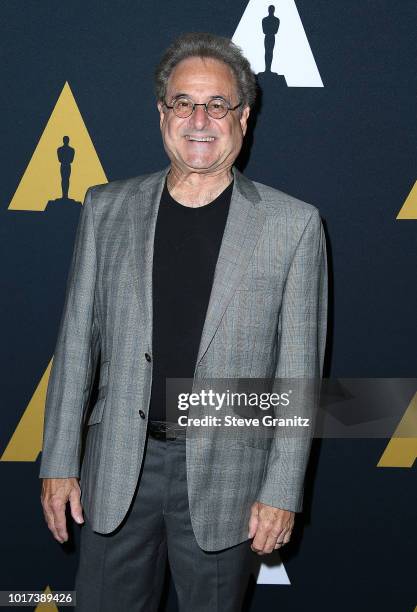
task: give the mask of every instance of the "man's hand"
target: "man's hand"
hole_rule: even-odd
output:
[[[256,501],[251,508],[251,514],[249,522],[249,531],[248,538],[254,538],[250,548],[259,555],[268,554],[290,541],[291,534],[294,524],[295,513],[294,512],[273,507]]]
[[[80,502],[81,491],[78,483],[78,479],[73,476],[68,478],[44,478],[42,483],[41,500],[42,505],[46,522],[54,537],[58,542],[62,543],[68,540],[68,536],[66,524],[65,508],[68,501],[70,502],[71,514],[74,520],[80,524],[84,522],[81,503]]]

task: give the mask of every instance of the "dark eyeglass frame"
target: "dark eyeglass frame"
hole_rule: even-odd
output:
[[[227,115],[229,111],[235,110],[243,104],[241,100],[236,106],[232,107],[230,105],[227,101],[220,97],[216,97],[211,99],[205,103],[196,103],[192,101],[190,97],[184,96],[180,96],[174,99],[174,104],[171,106],[167,104],[164,99],[163,104],[169,109],[174,109],[176,103],[178,100],[185,99],[191,102],[192,106],[191,112],[187,115],[183,116],[179,116],[174,110],[175,115],[180,118],[187,118],[192,115],[194,111],[196,106],[204,106],[206,112],[211,118],[218,119],[222,119]],[[216,100],[220,100],[226,104],[227,108],[225,114],[220,117],[214,117],[209,113],[208,106],[209,103]]]

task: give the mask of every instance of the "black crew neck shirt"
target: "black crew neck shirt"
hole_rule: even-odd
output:
[[[153,370],[149,420],[165,420],[176,421],[178,414],[169,412],[167,417],[165,406],[165,394],[166,378],[193,378],[197,355],[211,290],[215,269],[229,209],[234,180],[212,201],[205,205],[193,208],[178,202],[169,194],[166,179],[161,197],[155,231],[153,265],[153,329],[152,340]],[[192,389],[183,389],[186,393]]]

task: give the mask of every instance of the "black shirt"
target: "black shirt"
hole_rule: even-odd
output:
[[[149,416],[149,420],[166,420],[165,403],[165,378],[193,378],[200,341],[210,295],[215,268],[227,218],[234,180],[210,203],[194,208],[181,204],[171,197],[165,181],[157,217],[154,242],[153,273],[153,375]]]

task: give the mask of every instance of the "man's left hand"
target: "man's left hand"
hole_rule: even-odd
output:
[[[260,502],[256,502],[252,505],[249,523],[249,531],[248,538],[254,538],[250,548],[259,555],[268,554],[274,550],[279,548],[290,541],[291,534],[294,524],[295,513],[291,511],[285,510],[267,505]]]

